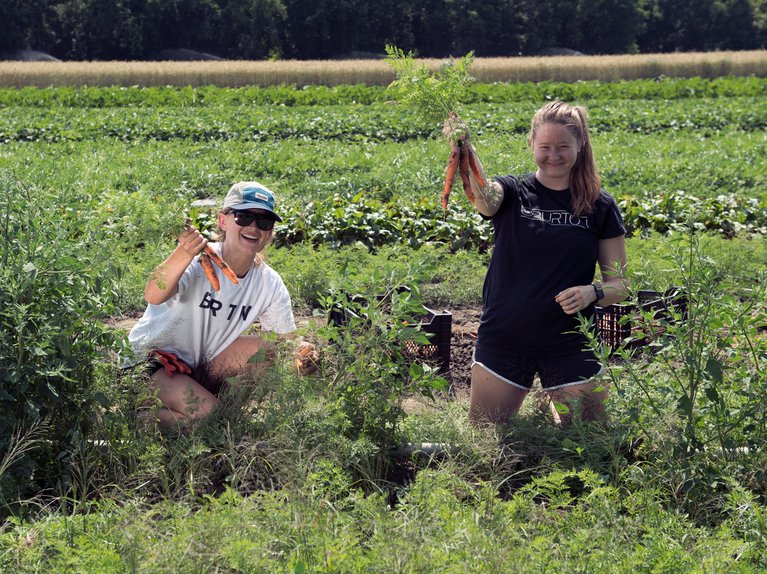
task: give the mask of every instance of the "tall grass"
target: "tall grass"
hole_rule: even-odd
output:
[[[232,87],[282,85],[324,85],[333,86],[349,84],[388,85],[394,78],[394,72],[384,59],[342,61],[246,61],[178,62],[0,62],[0,86],[11,87],[86,86],[199,86],[212,85]],[[718,52],[629,55],[477,58],[470,70],[479,82],[521,82],[594,80],[607,81],[639,79],[663,76],[678,77],[767,76],[767,50]],[[435,68],[443,62],[439,59],[422,59],[422,63]]]

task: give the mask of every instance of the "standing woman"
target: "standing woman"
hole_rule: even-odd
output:
[[[274,194],[259,182],[240,182],[231,187],[218,214],[219,242],[210,244],[237,276],[237,284],[226,278],[220,269],[214,268],[221,286],[215,291],[204,271],[201,253],[209,243],[197,229],[189,227],[179,235],[177,247],[155,270],[146,284],[145,296],[148,306],[143,316],[130,332],[129,340],[139,361],[146,358],[151,370],[150,382],[156,389],[162,405],[157,417],[164,426],[206,417],[218,402],[217,394],[223,381],[257,367],[247,359],[270,346],[258,334],[243,334],[255,321],[259,321],[261,330],[285,335],[296,329],[290,296],[279,274],[264,261],[264,250],[272,241],[274,223],[282,219],[276,214]]]
[[[603,189],[595,162],[588,129],[588,117],[585,108],[555,101],[539,109],[532,120],[529,141],[537,168],[535,172],[518,177],[508,175],[485,181],[483,188],[472,175],[471,183],[480,215],[493,221],[495,236],[494,250],[483,288],[483,307],[472,367],[470,414],[472,420],[504,421],[519,410],[533,383],[536,373],[551,404],[556,421],[568,424],[575,410],[586,420],[602,419],[607,392],[595,379],[602,369],[579,329],[578,316],[593,317],[595,304],[605,306],[622,301],[627,297],[625,229],[616,201]],[[445,135],[468,133],[460,121],[447,120]],[[567,405],[567,413],[558,413],[553,403]],[[594,281],[597,262],[602,280]],[[462,145],[471,145],[466,134]]]

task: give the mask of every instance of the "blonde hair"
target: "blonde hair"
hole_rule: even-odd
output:
[[[588,127],[588,114],[584,107],[570,105],[561,101],[553,101],[537,111],[532,120],[528,144],[533,145],[538,129],[545,124],[557,124],[566,127],[576,139],[579,149],[576,161],[570,173],[570,185],[573,214],[578,216],[592,212],[599,197],[601,186],[601,181],[596,164],[591,144]]]

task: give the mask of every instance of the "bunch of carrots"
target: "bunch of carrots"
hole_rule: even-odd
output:
[[[220,288],[220,282],[215,272],[214,264],[218,266],[230,281],[234,284],[238,284],[238,277],[232,269],[214,249],[207,244],[203,251],[199,256],[199,260],[203,270],[211,284],[212,289],[217,292]]]
[[[469,200],[473,205],[475,200],[471,185],[472,175],[481,189],[486,184],[477,156],[468,140],[468,132],[456,112],[461,101],[467,94],[474,80],[469,71],[474,59],[473,51],[459,59],[450,58],[435,70],[430,69],[427,65],[417,63],[412,53],[407,53],[393,45],[387,45],[386,49],[388,62],[396,72],[396,79],[389,85],[390,89],[398,91],[401,101],[413,107],[420,119],[428,126],[449,117],[445,123],[450,127],[449,133],[444,133],[452,142],[452,148],[448,160],[448,165],[441,199],[442,207],[446,210],[456,174],[460,174],[464,190]]]
[[[467,139],[463,137],[453,141],[451,150],[448,160],[446,175],[442,193],[441,204],[443,209],[447,209],[449,196],[452,190],[456,174],[460,174],[464,191],[470,202],[474,205],[475,199],[471,184],[472,174],[481,189],[486,184],[476,153]],[[455,112],[451,112],[447,122],[462,123]]]
[[[239,282],[237,275],[223,259],[210,245],[206,245],[199,257],[200,264],[208,279],[214,292],[220,290],[220,282],[215,271],[214,264],[218,266],[229,280],[234,284],[238,284]],[[184,225],[189,226],[194,226],[201,230],[205,227],[205,219],[202,213],[216,205],[209,200],[198,200],[193,203],[191,212],[185,218]],[[206,234],[204,230],[202,234]]]

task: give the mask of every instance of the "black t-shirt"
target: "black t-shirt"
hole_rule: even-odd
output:
[[[478,332],[477,346],[488,351],[504,353],[546,354],[579,349],[586,339],[578,332],[578,317],[567,315],[554,299],[559,292],[568,287],[591,284],[595,276],[599,240],[621,236],[626,232],[618,206],[610,194],[602,190],[593,213],[578,217],[571,215],[571,195],[569,190],[552,190],[542,185],[532,173],[522,177],[504,176],[495,178],[504,188],[504,199],[498,211],[492,218],[495,235],[495,246],[483,288],[483,311]],[[587,317],[593,315],[593,304],[580,313]]]

